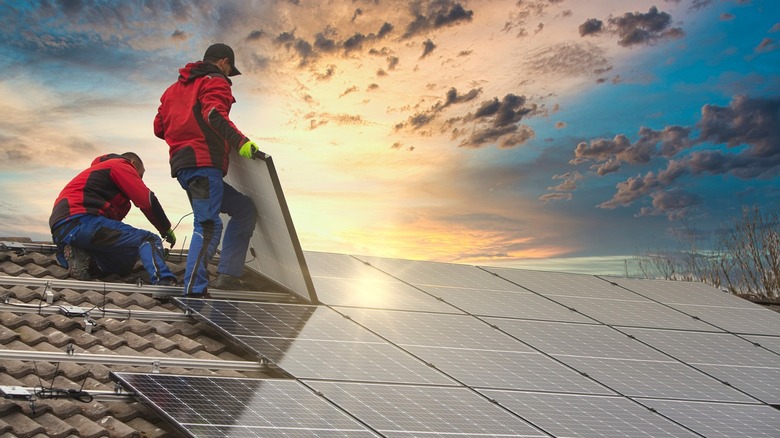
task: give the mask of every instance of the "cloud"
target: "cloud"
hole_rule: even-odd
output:
[[[431,30],[471,21],[474,13],[470,10],[466,10],[459,2],[455,2],[448,0],[439,0],[435,1],[413,1],[410,5],[412,14],[414,18],[407,26],[402,38],[410,38],[416,35],[423,34]]]
[[[578,26],[579,35],[582,36],[591,35],[600,33],[603,29],[603,22],[598,19],[592,18],[587,20]]]
[[[601,20],[594,18],[589,19],[578,26],[580,36],[596,35],[604,32],[618,36],[618,45],[625,47],[640,45],[650,45],[662,40],[671,39],[678,39],[684,36],[684,31],[678,27],[671,27],[672,20],[670,14],[658,11],[657,7],[652,6],[647,13],[635,12],[627,12],[620,16],[608,18],[606,27]]]
[[[423,58],[429,55],[437,47],[435,43],[434,43],[429,39],[423,42],[423,52],[419,58]]]
[[[589,76],[606,71],[611,67],[605,56],[605,50],[595,45],[588,43],[567,42],[552,45],[539,49],[529,54],[528,59],[524,64],[529,69],[531,74],[540,75],[547,77],[576,77]]]
[[[772,51],[777,50],[778,46],[777,41],[769,37],[763,39],[759,45],[755,47],[755,52],[762,53],[767,53]]]
[[[339,32],[329,24],[324,30],[315,34],[313,43],[295,35],[295,30],[280,32],[273,41],[279,46],[283,47],[297,55],[300,59],[299,66],[304,67],[310,65],[324,55],[334,55],[340,53],[347,55],[353,52],[358,52],[363,50],[365,44],[371,43],[383,39],[392,32],[394,28],[392,24],[384,21],[377,33],[367,33],[356,32],[342,41],[338,39]]]
[[[611,199],[597,206],[610,209],[629,205],[645,196],[651,196],[653,207],[640,210],[640,215],[665,214],[672,220],[690,213],[693,206],[700,203],[701,199],[674,186],[684,175],[730,175],[743,179],[768,179],[780,176],[780,98],[754,98],[737,94],[726,107],[708,104],[702,107],[700,120],[693,127],[669,126],[659,131],[644,127],[640,128],[638,140],[632,144],[624,134],[618,134],[612,139],[596,139],[578,144],[570,163],[576,165],[595,160],[596,164],[591,167],[600,176],[618,172],[621,163],[645,164],[656,158],[667,159],[666,167],[657,173],[651,171],[618,183],[616,192]],[[707,149],[700,149],[704,145],[709,145]]]
[[[414,130],[421,128],[428,125],[439,116],[439,114],[447,108],[453,105],[460,104],[476,99],[481,93],[481,89],[473,89],[465,94],[459,94],[456,88],[450,88],[445,95],[444,101],[439,101],[427,110],[415,114],[409,117],[408,122],[396,124],[396,130],[409,126]]]

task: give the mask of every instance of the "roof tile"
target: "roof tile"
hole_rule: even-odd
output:
[[[138,417],[132,420],[127,423],[128,426],[140,432],[141,436],[148,438],[161,438],[171,436],[170,434],[156,425],[150,422],[143,418]]]
[[[95,438],[105,436],[110,436],[107,430],[83,415],[77,414],[64,420],[69,424],[78,430],[80,438]]]
[[[39,330],[32,328],[28,326],[22,326],[15,330],[20,336],[20,341],[28,345],[34,346],[42,342],[46,339],[46,336],[42,334]]]
[[[176,333],[169,337],[170,340],[176,343],[178,347],[181,351],[190,355],[194,354],[195,352],[203,350],[205,347],[200,343],[190,339],[183,335],[178,333]]]
[[[54,327],[58,330],[64,333],[67,333],[71,336],[75,335],[72,333],[68,333],[72,331],[76,329],[81,329],[83,333],[84,326],[82,321],[74,317],[67,316],[59,314],[48,316],[48,320],[54,325]]]
[[[47,437],[56,438],[71,436],[73,434],[77,432],[75,428],[51,413],[46,413],[36,418],[37,423],[44,427],[45,431]]]
[[[0,344],[4,345],[14,340],[18,340],[20,336],[19,333],[5,326],[0,325]]]
[[[159,351],[167,353],[177,347],[176,343],[158,334],[154,333],[151,333],[145,337],[153,343],[154,347]]]
[[[86,333],[83,326],[79,325],[78,327],[71,330],[66,333],[72,340],[73,343],[80,348],[85,350],[91,347],[100,343],[101,339],[94,335],[93,333],[101,332],[99,331],[91,333]]]
[[[22,412],[15,412],[4,417],[4,419],[12,428],[11,430],[15,437],[26,438],[39,434],[45,433],[45,428]]]
[[[96,421],[106,416],[109,412],[107,407],[101,403],[95,402],[91,402],[89,403],[83,403],[82,405],[81,414],[90,419]]]
[[[21,318],[24,322],[25,325],[35,330],[40,331],[52,325],[50,321],[45,316],[31,313],[27,313],[21,316]]]
[[[127,342],[127,346],[135,350],[141,351],[150,348],[154,346],[154,343],[145,337],[146,333],[140,336],[134,333],[130,332],[126,332],[121,335]]]
[[[87,347],[83,347],[93,353],[100,354],[105,354],[119,347],[127,344],[127,340],[109,331],[100,329],[96,331],[93,331],[92,335],[100,341],[100,345],[94,345]],[[102,351],[95,351],[97,350],[104,350]],[[98,347],[100,348],[93,348]]]
[[[181,334],[181,330],[167,322],[160,320],[150,321],[147,325],[154,329],[155,332],[160,335],[169,338],[174,335]]]
[[[226,350],[227,348],[225,344],[219,341],[204,335],[199,335],[195,340],[203,345],[205,352],[200,351],[195,353],[199,354],[207,352],[212,354],[217,355]]]
[[[27,322],[19,315],[14,314],[9,312],[0,312],[0,325],[10,329],[14,330],[24,324]]]
[[[113,417],[107,416],[96,422],[107,430],[112,438],[125,438],[138,437],[140,436],[139,432]]]
[[[0,271],[4,272],[9,275],[13,276],[17,276],[25,272],[23,268],[17,264],[9,260],[7,261],[3,261],[0,265]]]
[[[70,417],[81,412],[79,405],[80,403],[67,399],[46,399],[38,403],[47,405],[50,409],[51,413],[61,419]]]
[[[51,344],[57,347],[63,347],[69,344],[74,342],[74,339],[70,336],[57,329],[56,327],[50,327],[40,332],[47,340]]]
[[[41,278],[47,275],[51,274],[49,270],[38,265],[32,262],[24,265],[25,272],[32,276],[37,278]]]

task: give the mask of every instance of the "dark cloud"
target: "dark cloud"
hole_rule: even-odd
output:
[[[662,39],[674,39],[682,37],[684,33],[681,28],[671,28],[671,16],[665,12],[659,12],[655,6],[652,6],[647,13],[632,12],[627,12],[623,16],[610,18],[608,20],[611,30],[615,32],[619,37],[618,44],[625,47],[641,44],[651,44]]]
[[[426,111],[420,112],[410,117],[406,123],[400,123],[396,125],[396,130],[401,129],[406,126],[410,126],[414,130],[418,129],[427,125],[437,118],[440,113],[446,108],[452,105],[468,102],[478,97],[481,93],[481,89],[473,89],[465,94],[459,94],[455,88],[451,88],[446,92],[444,101],[439,101]]]
[[[502,126],[492,126],[481,129],[475,129],[468,138],[459,144],[460,147],[473,148],[477,148],[496,143],[498,147],[503,149],[516,147],[525,143],[529,140],[535,138],[535,133],[530,127],[522,125],[504,125]]]
[[[435,29],[471,21],[473,15],[473,11],[467,10],[458,2],[447,0],[435,0],[433,1],[413,1],[411,4],[411,11],[414,18],[407,27],[402,37],[407,38]]]
[[[435,43],[429,39],[423,42],[423,52],[421,56],[422,59],[431,53],[432,53],[435,48],[437,47]]]
[[[580,36],[594,35],[604,32],[618,36],[618,44],[624,47],[653,44],[666,39],[677,39],[684,36],[684,31],[678,27],[672,27],[672,20],[671,15],[665,12],[659,12],[656,7],[652,6],[647,13],[633,12],[627,12],[621,16],[608,18],[606,27],[601,20],[594,18],[589,19],[580,25],[578,29]]]
[[[310,65],[322,55],[342,52],[346,55],[353,52],[362,50],[365,44],[372,43],[385,37],[392,32],[393,26],[386,22],[380,28],[378,33],[365,34],[358,32],[342,41],[335,38],[340,32],[328,25],[323,31],[316,34],[312,44],[304,39],[296,37],[294,31],[282,32],[274,39],[275,43],[295,52],[300,59],[300,67]],[[370,49],[369,53],[374,54],[383,52]]]
[[[671,220],[680,220],[690,215],[694,208],[702,201],[700,197],[675,188],[674,190],[660,190],[650,194],[652,201],[652,207],[642,207],[639,212],[638,216],[646,216],[665,215]]]
[[[578,28],[580,36],[592,35],[600,33],[603,29],[603,21],[599,20],[600,19],[591,18],[580,24]]]
[[[362,49],[363,43],[367,38],[364,34],[357,33],[343,42],[343,47],[345,52],[349,52]]]
[[[394,70],[400,61],[398,57],[394,56],[390,56],[387,58],[388,64],[388,70]]]
[[[492,125],[496,127],[503,127],[517,122],[527,115],[535,112],[537,108],[535,104],[530,105],[526,105],[527,102],[525,96],[519,96],[509,93],[499,102],[498,98],[483,103],[478,110],[474,113],[473,117],[467,117],[467,120],[471,119],[480,120],[492,119]]]
[[[601,176],[619,171],[620,163],[645,164],[656,158],[668,159],[666,167],[658,173],[651,172],[630,178],[617,184],[617,191],[611,199],[598,205],[602,208],[615,208],[619,206],[627,206],[646,196],[652,197],[652,208],[644,207],[639,214],[666,214],[671,220],[690,213],[690,208],[700,202],[697,196],[682,191],[674,185],[684,175],[730,175],[743,179],[764,179],[777,178],[780,173],[780,98],[756,98],[740,95],[734,97],[728,106],[706,105],[702,107],[700,119],[694,127],[668,126],[659,132],[643,126],[640,130],[638,140],[632,144],[625,135],[619,134],[612,140],[598,139],[578,144],[571,164],[580,164],[589,161],[598,162],[592,168]],[[694,132],[698,132],[697,138],[692,136]],[[726,148],[716,148],[720,145]]]

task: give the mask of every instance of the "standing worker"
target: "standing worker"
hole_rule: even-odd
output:
[[[241,278],[249,244],[256,222],[256,211],[252,200],[232,187],[223,180],[228,171],[230,149],[235,148],[242,157],[251,159],[258,150],[258,146],[238,130],[228,115],[235,100],[232,94],[230,77],[242,74],[235,66],[234,52],[228,45],[217,43],[207,48],[202,61],[189,63],[179,70],[178,80],[163,93],[154,123],[154,135],[165,140],[169,146],[171,174],[187,193],[194,215],[194,230],[189,249],[184,280],[185,295],[196,297],[207,296],[209,281],[207,266],[214,255],[220,242],[223,227],[219,214],[224,213],[230,216],[225,232],[217,278],[212,287],[219,289],[246,290],[252,288]]]
[[[151,232],[135,228],[122,222],[131,207],[131,201],[140,209],[151,223],[170,244],[174,245],[176,240],[171,224],[157,198],[142,181],[145,170],[143,163],[137,154],[128,152],[123,154],[107,154],[94,159],[90,167],[78,174],[63,188],[55,202],[49,222],[53,240],[57,247],[57,259],[59,264],[68,269],[70,276],[80,280],[89,280],[94,269],[102,273],[129,274],[139,257],[153,284],[176,286],[176,278],[166,265],[161,238]]]

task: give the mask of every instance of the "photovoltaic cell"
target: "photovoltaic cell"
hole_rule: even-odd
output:
[[[519,320],[495,318],[485,318],[488,322],[509,333],[537,349],[551,355],[568,355],[601,358],[618,358],[638,360],[656,360],[661,361],[668,360],[667,356],[611,328],[601,325],[593,325]]]
[[[375,281],[383,281],[394,282],[399,280],[351,256],[344,254],[304,251],[305,256],[312,277],[335,278]]]
[[[448,388],[425,386],[366,384],[339,382],[305,381],[325,397],[359,418],[372,428],[389,437],[430,436],[478,436],[535,437],[548,436],[527,423],[520,418],[504,410],[466,388]]]
[[[360,260],[364,261],[381,270],[393,276],[416,286],[426,285],[460,287],[474,289],[505,290],[516,291],[520,289],[510,283],[495,276],[475,266],[435,262],[421,262],[406,260],[364,256],[354,256]]]
[[[779,355],[780,355],[780,337],[774,336],[747,335],[746,335],[741,336],[750,341],[763,347]]]
[[[677,281],[627,278],[604,276],[605,280],[616,283],[621,286],[648,298],[666,304],[683,304],[715,306],[729,308],[741,308],[754,309],[756,305],[748,301],[700,282]]]
[[[780,405],[780,366],[772,368],[766,367],[752,367],[736,366],[716,365],[694,364],[695,367],[725,382],[732,386],[749,394],[757,399],[769,404]]]
[[[514,391],[480,390],[479,391],[511,410],[520,414],[529,421],[555,436],[562,437],[612,437],[616,438],[639,437],[691,437],[698,436],[671,421],[623,397],[537,393]]]
[[[547,296],[566,296],[623,300],[646,301],[643,297],[611,284],[597,277],[590,275],[540,271],[525,270],[494,267],[484,267],[484,269],[531,291]]]
[[[271,339],[247,336],[242,336],[237,339],[247,347],[271,359],[280,367],[297,378],[378,382],[449,385],[457,385],[454,381],[424,363],[398,348],[386,343],[352,342],[298,339],[291,343],[285,339]]]
[[[378,436],[300,383],[293,380],[282,380],[148,374],[115,373],[111,375],[146,403],[186,433],[196,436],[246,436],[250,437],[271,436],[347,436],[363,437]]]
[[[431,296],[420,290],[399,281],[394,282],[318,277],[312,277],[321,303],[332,305],[369,308],[454,313],[464,313],[456,308]]]
[[[695,369],[677,361],[651,361],[591,358],[561,355],[556,358],[624,395],[635,397],[650,397],[695,400],[725,401],[757,403],[755,399],[748,396]]]
[[[680,423],[706,437],[726,437],[741,438],[745,437],[758,438],[776,438],[780,429],[780,411],[769,406],[761,405],[717,403],[683,401],[642,399],[641,403],[653,408],[662,414]]]
[[[493,316],[526,319],[594,323],[594,321],[571,310],[564,306],[532,293],[523,291],[506,291],[484,290],[452,287],[430,286],[420,286],[427,292],[469,313],[480,316]]]
[[[660,304],[648,300],[642,301],[588,298],[563,296],[553,296],[552,298],[600,322],[610,325],[639,327],[670,328],[684,330],[723,331],[717,328]]]
[[[468,315],[457,315],[365,309],[345,308],[337,308],[341,312],[347,314],[352,319],[394,343],[401,345],[428,346],[444,347],[460,349],[529,352],[533,350],[507,335]]]
[[[277,282],[308,302],[317,303],[317,297],[283,192],[272,158],[248,160],[239,156],[235,150],[231,150],[229,171],[225,178],[228,183],[240,192],[251,198],[257,211],[257,221],[253,235],[250,241],[250,249],[245,266]]]
[[[251,351],[270,360],[287,372],[297,377],[367,381],[386,381],[410,383],[452,385],[453,381],[407,353],[327,307],[302,305],[191,299],[177,299],[181,305],[193,312],[194,316],[218,327],[224,334]]]
[[[691,364],[707,364],[775,368],[779,366],[778,356],[745,340],[728,333],[713,333],[685,332],[670,330],[638,329],[633,328],[620,328],[625,332],[633,335],[638,339],[651,345],[665,352],[678,359]]]
[[[673,307],[729,332],[747,334],[758,334],[780,336],[780,315],[774,311],[749,303],[753,308],[740,307],[736,308],[716,307],[705,305],[671,304]]]
[[[615,395],[614,392],[554,360],[539,353],[523,353],[500,351],[470,350],[428,347],[412,347],[404,347],[412,353],[466,385],[472,387],[537,391],[599,394]]]

